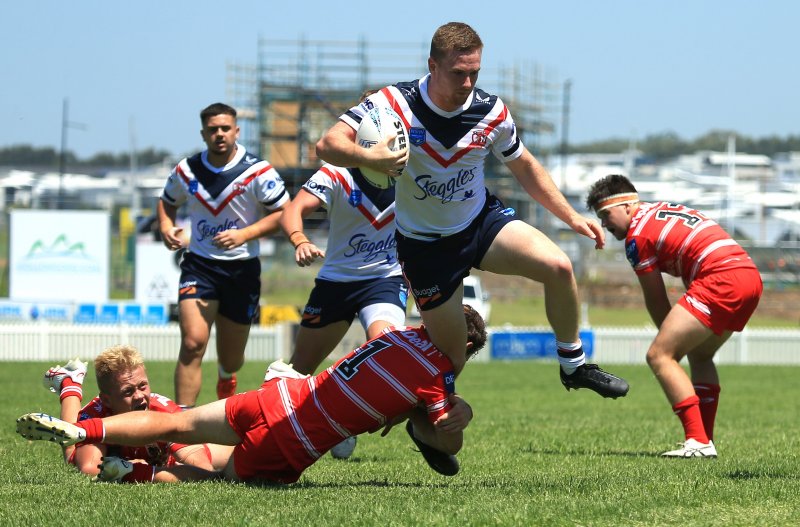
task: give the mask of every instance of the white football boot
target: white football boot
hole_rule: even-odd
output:
[[[68,446],[73,445],[82,441],[86,438],[86,432],[84,429],[62,420],[44,413],[30,413],[17,418],[17,433],[29,440],[41,440],[54,442],[62,446]]]
[[[661,454],[662,457],[681,458],[717,458],[717,452],[712,440],[705,444],[700,442],[692,438],[691,438],[682,443],[678,443],[682,446],[675,450],[665,452]]]

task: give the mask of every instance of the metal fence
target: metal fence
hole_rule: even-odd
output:
[[[126,343],[136,346],[147,361],[175,361],[180,345],[180,333],[176,323],[159,326],[53,324],[44,322],[0,324],[0,361],[33,361],[62,362],[77,355],[87,361],[106,348],[117,344]],[[800,365],[800,329],[746,329],[741,333],[734,334],[717,355],[716,361],[723,364]],[[644,364],[646,351],[656,334],[655,328],[616,327],[592,328],[594,335],[594,355],[592,360],[602,364]],[[281,358],[289,358],[296,324],[283,323],[267,327],[253,326],[247,346],[246,355],[248,360],[269,362]],[[360,345],[364,340],[364,334],[359,324],[354,324],[333,355],[338,356]],[[476,361],[487,361],[492,359],[491,327],[490,341],[477,357]],[[206,360],[216,360],[215,333],[212,329]],[[533,330],[548,330],[545,328],[514,328],[520,331]],[[508,328],[496,328],[504,332]]]

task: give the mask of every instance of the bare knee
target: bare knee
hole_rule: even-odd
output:
[[[183,359],[193,359],[202,358],[205,352],[208,340],[201,335],[188,334],[183,336],[181,346],[180,354]]]
[[[548,274],[548,281],[552,283],[560,283],[558,284],[571,283],[574,281],[574,274],[572,264],[568,257],[564,253],[557,255],[555,255],[549,260],[547,268]]]

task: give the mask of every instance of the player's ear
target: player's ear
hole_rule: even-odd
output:
[[[428,64],[429,72],[432,73],[434,72],[436,64],[435,61],[432,57],[429,57],[428,60]]]

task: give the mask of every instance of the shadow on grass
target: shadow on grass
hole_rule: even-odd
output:
[[[731,480],[744,480],[767,479],[779,479],[796,480],[800,479],[800,475],[796,474],[782,473],[777,473],[765,471],[736,470],[725,475]]]
[[[649,458],[656,457],[657,454],[651,451],[635,451],[613,450],[598,450],[580,449],[572,448],[568,449],[564,448],[539,448],[529,447],[522,449],[522,453],[549,455],[557,455],[559,456],[570,455],[596,457],[601,456],[626,457],[636,458],[647,457]]]
[[[378,480],[371,480],[369,481],[360,481],[356,482],[348,481],[323,483],[302,481],[292,484],[283,484],[266,481],[261,482],[257,481],[251,481],[241,484],[249,487],[289,490],[303,489],[350,488],[362,487],[367,488],[410,488],[414,489],[433,488],[452,488],[452,485],[447,483],[433,484],[421,482],[409,482]]]

